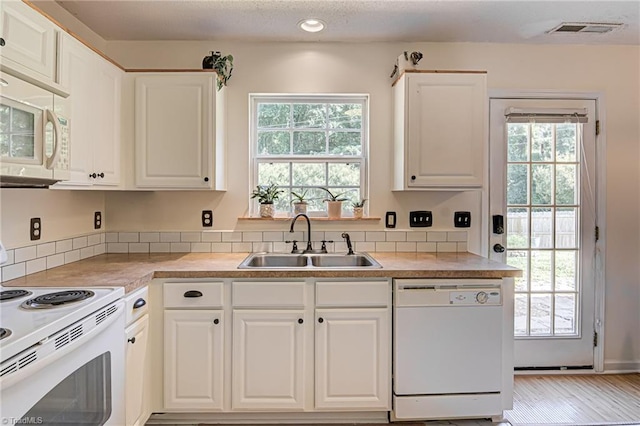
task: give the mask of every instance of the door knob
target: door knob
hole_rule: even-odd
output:
[[[505,251],[505,247],[502,245],[498,243],[493,246],[493,248],[494,252],[499,253],[503,253]]]

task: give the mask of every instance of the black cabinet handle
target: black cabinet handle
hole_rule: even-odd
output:
[[[213,320],[213,322],[215,325],[219,324],[220,320],[216,318],[216,319]]]
[[[411,178],[411,180],[416,180],[416,176],[414,175],[412,175]]]
[[[145,300],[146,299],[141,298],[137,300],[136,300],[133,305],[133,309],[138,309],[146,305],[147,304]]]
[[[97,176],[101,178],[104,178],[105,174],[102,172],[97,175]]]
[[[494,252],[499,253],[503,253],[505,251],[505,247],[498,243],[499,244],[495,244],[493,247]]]
[[[207,182],[209,181],[209,178],[208,177],[204,177],[204,181]]]
[[[5,46],[6,42],[5,44],[5,40],[4,38],[0,38],[0,46]]]
[[[321,316],[318,320],[319,323],[323,323],[324,321],[324,320]]]
[[[203,293],[199,291],[195,290],[191,290],[184,293],[184,295],[185,298],[191,298],[202,297],[203,295]]]
[[[301,318],[299,318],[298,321],[299,324],[303,324],[304,320]]]
[[[95,178],[94,179],[98,176],[97,175],[96,173],[91,173],[93,174],[89,174],[90,179],[91,178]]]
[[[136,338],[134,337],[130,338],[129,337],[128,342],[129,342],[133,344],[135,344],[136,340]]]

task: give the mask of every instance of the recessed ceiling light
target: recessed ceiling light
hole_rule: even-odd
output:
[[[302,30],[313,33],[321,31],[326,27],[326,23],[321,20],[314,18],[308,18],[310,19],[305,19],[299,22],[298,25]]]

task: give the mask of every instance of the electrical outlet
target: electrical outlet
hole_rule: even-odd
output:
[[[39,240],[41,237],[42,230],[41,225],[41,218],[31,218],[30,221],[30,240]]]
[[[94,229],[101,229],[102,221],[102,214],[100,211],[96,211],[94,214]]]
[[[467,211],[457,211],[459,212],[454,212],[454,227],[462,228],[466,228],[470,227],[471,221],[471,213]]]
[[[202,221],[202,226],[205,227],[212,227],[213,225],[213,215],[212,210],[203,210],[202,213],[201,217]]]
[[[410,211],[409,221],[410,227],[431,227],[433,223],[433,217],[431,211]]]

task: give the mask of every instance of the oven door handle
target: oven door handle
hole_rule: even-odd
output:
[[[37,355],[36,361],[29,364],[13,373],[0,377],[0,387],[3,391],[51,364],[70,353],[99,335],[122,315],[124,302],[120,301],[114,306],[117,306],[117,312],[109,316],[97,326],[88,331],[87,333],[67,344],[60,349],[56,350],[55,347],[56,333],[43,341],[41,346],[37,346],[33,351],[43,351]],[[22,358],[31,350],[26,350],[13,357],[17,364],[18,358]],[[77,323],[67,327],[66,333],[77,324]],[[10,362],[6,362],[1,366],[4,368],[10,364]]]

